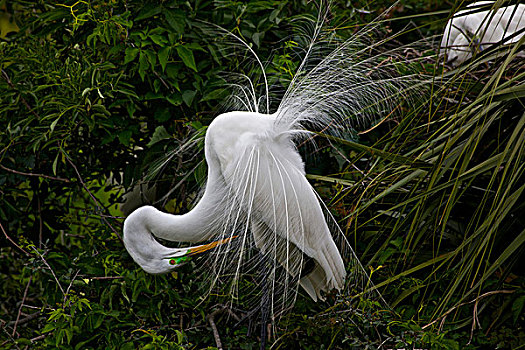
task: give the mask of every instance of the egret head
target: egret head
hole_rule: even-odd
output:
[[[135,261],[147,272],[153,274],[159,274],[168,273],[177,268],[187,263],[196,256],[210,251],[218,246],[228,242],[237,237],[234,236],[202,245],[177,248],[168,248],[159,243],[155,238],[156,228],[167,216],[151,206],[145,206],[136,210],[128,216],[124,224],[124,233],[123,240],[127,250]],[[147,232],[151,234],[143,234]]]

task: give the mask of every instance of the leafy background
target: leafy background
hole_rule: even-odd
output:
[[[223,308],[224,299],[200,300],[199,283],[188,264],[170,276],[149,276],[134,264],[121,244],[122,213],[117,209],[123,192],[142,182],[142,197],[153,191],[162,194],[156,205],[175,214],[189,210],[206,173],[201,153],[172,153],[192,135],[203,134],[227,95],[222,72],[236,71],[245,52],[226,54],[217,38],[202,34],[210,28],[202,22],[214,23],[244,38],[266,61],[272,84],[285,88],[298,63],[297,15],[316,13],[313,1],[63,1],[3,1],[0,14],[0,195],[1,246],[0,251],[0,348],[127,349],[197,349],[217,346],[211,325],[216,325],[224,348],[258,348],[260,343],[257,320],[235,321],[248,310]],[[308,157],[309,178],[331,208],[392,309],[361,297],[359,310],[350,307],[346,296],[314,304],[302,295],[289,315],[276,324],[267,345],[273,348],[331,349],[414,347],[454,349],[489,347],[517,348],[525,344],[523,308],[525,301],[522,261],[525,236],[524,208],[525,72],[521,61],[492,49],[456,69],[446,68],[432,56],[437,45],[432,36],[440,33],[452,11],[461,4],[430,1],[403,1],[388,10],[378,28],[379,36],[406,29],[396,40],[400,45],[423,39],[427,45],[407,51],[407,57],[429,56],[417,61],[419,71],[446,83],[436,83],[432,97],[417,107],[403,109],[402,118],[390,118],[369,132],[359,135],[359,144],[342,140],[332,141],[332,148],[322,138],[316,154]],[[389,1],[334,1],[329,22],[336,35],[345,38],[389,8]]]

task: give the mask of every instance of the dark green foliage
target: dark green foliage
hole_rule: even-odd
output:
[[[213,314],[225,348],[259,349],[258,318],[239,322],[222,306],[230,300],[220,296],[202,300],[203,281],[194,277],[195,261],[164,277],[145,274],[129,257],[120,240],[122,217],[116,206],[124,190],[141,180],[155,182],[162,194],[178,187],[157,205],[175,213],[188,211],[205,174],[202,154],[170,154],[193,135],[202,135],[227,95],[222,72],[238,71],[247,50],[222,50],[228,44],[218,29],[212,37],[207,22],[219,25],[245,39],[266,62],[271,85],[284,89],[297,69],[300,40],[296,36],[298,15],[315,13],[315,3],[304,1],[72,1],[58,3],[47,1],[5,1],[6,8],[21,29],[0,39],[0,297],[0,349],[198,349],[216,346],[208,317]],[[289,315],[274,325],[273,348],[329,349],[406,348],[459,349],[485,347],[513,348],[525,344],[523,275],[524,219],[524,146],[523,67],[500,59],[493,68],[482,62],[470,63],[467,81],[459,68],[451,73],[435,72],[440,66],[430,59],[417,69],[437,77],[446,73],[450,81],[420,108],[404,107],[401,120],[389,120],[359,138],[360,144],[336,139],[330,149],[322,138],[316,163],[308,161],[307,170],[314,185],[327,202],[392,309],[387,311],[376,301],[358,298],[330,296],[326,302],[314,303],[302,295]],[[408,1],[391,9],[380,29],[400,29],[412,19],[417,27],[397,39],[406,44],[425,35],[439,34],[448,12],[430,2]],[[351,3],[334,2],[330,19],[339,36],[347,37],[388,7],[384,4],[359,1]],[[233,309],[233,314],[242,318],[249,310]],[[256,75],[258,67],[241,66]],[[157,165],[169,156],[172,162]]]

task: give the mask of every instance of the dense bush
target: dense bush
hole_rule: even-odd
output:
[[[122,348],[204,348],[217,345],[208,320],[212,314],[225,348],[258,348],[257,320],[236,321],[232,314],[242,316],[247,310],[223,310],[224,299],[200,300],[200,283],[189,264],[169,276],[149,276],[134,264],[120,241],[122,218],[117,205],[123,193],[140,181],[166,195],[156,204],[171,212],[187,212],[206,173],[201,154],[172,153],[193,135],[201,135],[227,96],[223,72],[256,69],[244,63],[245,50],[233,48],[212,22],[245,39],[265,59],[272,85],[285,87],[297,65],[297,15],[315,13],[315,4],[307,1],[111,1],[6,1],[5,12],[11,14],[19,28],[0,40],[0,218],[2,241],[0,253],[0,348]],[[492,68],[481,61],[445,74],[449,80],[423,108],[405,112],[404,119],[390,120],[360,137],[361,148],[343,139],[332,148],[319,148],[320,157],[307,168],[319,192],[327,198],[364,263],[374,268],[373,277],[393,309],[384,311],[378,303],[362,298],[359,309],[349,308],[346,296],[315,304],[301,296],[288,317],[276,324],[271,342],[283,348],[349,348],[409,346],[457,348],[482,346],[517,346],[525,342],[523,327],[523,273],[518,263],[523,256],[524,227],[523,214],[524,164],[523,66],[500,58]],[[388,7],[381,5],[335,2],[331,12],[331,24],[343,38]],[[398,38],[399,44],[439,32],[449,11],[445,10],[422,18],[414,17],[416,29]],[[387,18],[438,11],[428,3],[408,1],[389,11]],[[381,23],[382,34],[402,27],[408,19]],[[419,69],[432,74],[438,62],[429,58]]]

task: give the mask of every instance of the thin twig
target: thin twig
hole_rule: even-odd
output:
[[[39,219],[39,239],[38,248],[40,249],[42,248],[43,236],[43,221],[41,207],[40,192],[39,188],[37,191],[35,191],[37,195],[37,207]]]
[[[41,310],[42,308],[43,307],[35,306],[27,304],[24,303],[23,305],[22,303],[23,307],[31,309],[36,309]]]
[[[172,86],[168,85],[165,81],[157,72],[153,72],[154,74],[161,82],[169,91],[174,92],[174,90]]]
[[[39,115],[32,109],[27,101],[22,95],[20,92],[20,98],[23,103],[28,110],[38,119],[40,119]],[[13,83],[11,81],[9,77],[6,72],[2,69],[1,68],[1,72],[3,77],[6,81],[9,86],[14,90],[17,90]]]
[[[475,302],[476,303],[481,299],[488,296],[496,294],[510,294],[515,292],[515,290],[501,290],[497,291],[491,291],[483,294],[470,301],[461,303],[451,308],[446,312],[445,313],[428,324],[422,327],[422,329],[425,329],[437,322],[445,318],[452,312],[458,308],[465,305],[470,304]]]
[[[29,315],[21,319],[19,319],[16,321],[11,321],[6,324],[9,326],[13,326],[22,325],[29,322],[34,319],[38,318],[41,314],[41,312],[36,312],[34,313]]]
[[[67,296],[69,293],[71,287],[74,281],[78,275],[80,271],[80,270],[81,269],[77,270],[75,274],[71,280],[70,283],[67,288],[64,297],[63,304],[63,306],[64,308],[67,300]]]
[[[87,279],[94,280],[109,280],[122,279],[125,277],[121,276],[102,276],[98,277],[86,277]]]
[[[123,219],[127,218],[123,216],[118,216],[110,215],[101,213],[97,215],[104,218],[119,219]]]
[[[219,304],[219,307],[210,314],[207,317],[208,322],[209,322],[213,332],[216,344],[218,349],[222,350],[222,345],[219,333],[217,327],[215,323],[215,317],[220,314],[226,312],[231,316],[238,322],[241,322],[241,318],[232,311],[229,307],[222,305]]]
[[[66,159],[70,164],[72,166],[76,173],[77,177],[81,183],[84,188],[95,203],[98,206],[102,207],[102,206],[97,199],[87,187],[76,166],[69,158],[69,157],[66,153]]]
[[[36,173],[29,173],[23,172],[8,168],[0,164],[0,168],[6,171],[16,174],[26,176],[39,177],[48,179],[53,180],[60,181],[68,183],[71,181],[68,179],[57,177]]]
[[[31,339],[30,340],[32,343],[36,341],[44,339],[49,333],[46,333]]]
[[[66,158],[66,159],[74,169],[77,176],[83,187],[92,199],[97,207],[104,208],[93,194],[88,188],[80,174],[77,167],[76,166],[71,160],[67,154],[65,154]],[[121,241],[123,240],[122,239],[120,235],[109,222],[104,216],[100,216],[102,219],[110,228],[116,235],[119,239]]]
[[[17,326],[19,322],[22,309],[23,306],[25,302],[27,295],[28,289],[30,285],[32,280],[32,276],[30,276],[30,277],[24,291],[22,302],[19,308],[16,320],[14,324],[12,335],[14,337],[16,333]]]
[[[66,294],[59,281],[56,275],[53,270],[47,262],[42,254],[33,246],[32,247],[34,251],[38,254],[44,263],[50,271],[64,296],[66,296]]]
[[[18,350],[20,350],[20,348],[15,340],[7,330],[6,328],[2,327],[0,329],[1,330],[6,333],[9,339],[6,340],[1,343],[0,344],[0,348],[4,348],[2,347],[6,344],[14,345]]]
[[[22,248],[12,239],[8,236],[5,230],[1,224],[0,222],[0,228],[4,234],[7,240],[9,241],[20,250],[27,255],[31,255],[27,252]]]

